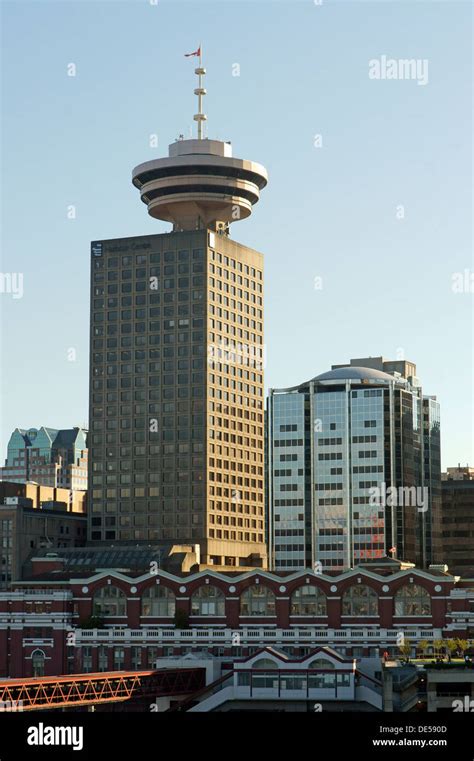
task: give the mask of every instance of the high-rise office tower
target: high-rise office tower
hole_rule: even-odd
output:
[[[462,467],[459,463],[458,467],[449,467],[446,472],[442,474],[442,534],[444,554],[443,559],[448,566],[450,573],[467,578],[474,578],[474,468],[468,466]]]
[[[323,570],[350,568],[362,561],[390,556],[424,567],[442,561],[440,514],[440,453],[439,406],[435,398],[423,396],[414,364],[405,362],[388,362],[379,357],[352,360],[349,366],[337,366],[307,382],[292,388],[271,390],[268,402],[267,438],[268,466],[268,504],[271,563],[278,570],[318,566]]]
[[[56,429],[42,427],[26,429],[16,428],[11,435],[8,445],[5,466],[0,469],[0,480],[21,483],[33,482],[55,488],[64,488],[80,491],[87,491],[87,472],[88,468],[87,431],[79,427],[68,429]]]
[[[230,239],[229,224],[249,216],[268,178],[265,169],[257,163],[232,157],[231,143],[204,138],[202,105],[204,68],[198,63],[198,139],[179,139],[169,146],[169,157],[149,161],[134,168],[133,181],[152,217],[172,223],[172,231],[162,234],[92,242],[91,258],[90,475],[89,539],[93,542],[134,543],[163,542],[198,545],[201,565],[266,567],[263,441],[263,255]]]

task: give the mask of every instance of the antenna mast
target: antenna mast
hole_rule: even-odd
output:
[[[195,70],[195,74],[198,75],[198,87],[194,89],[194,94],[198,96],[198,113],[194,115],[194,119],[197,123],[198,139],[203,139],[203,122],[207,120],[207,116],[202,112],[202,97],[207,94],[206,89],[202,86],[203,82],[203,77],[206,73],[206,69],[202,65],[202,44],[200,44],[198,49],[199,57],[199,65]]]

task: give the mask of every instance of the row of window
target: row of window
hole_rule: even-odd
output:
[[[396,616],[431,616],[431,599],[429,593],[422,586],[409,584],[398,589],[394,596],[394,612]],[[360,584],[349,587],[342,596],[342,616],[378,616],[378,595],[370,586]],[[323,591],[316,586],[308,584],[295,590],[290,599],[290,615],[311,616],[327,616],[327,598]],[[276,596],[266,585],[255,585],[246,589],[240,596],[240,616],[276,616]],[[161,585],[156,585],[146,589],[141,598],[141,616],[174,617],[176,608],[176,597],[169,588]],[[225,616],[226,595],[218,588],[212,585],[207,585],[196,589],[191,598],[191,616]],[[93,600],[94,615],[101,618],[127,615],[127,599],[125,594],[119,587],[108,585],[100,588],[94,595]]]
[[[210,250],[209,252],[210,258],[223,265],[226,267],[231,267],[252,277],[262,279],[262,273],[261,271],[239,261],[217,252]],[[210,269],[213,265],[209,264]],[[220,269],[218,266],[217,271]]]
[[[156,252],[144,254],[136,254],[135,257],[130,255],[125,255],[121,257],[121,267],[130,266],[135,263],[137,265],[143,265],[148,263],[173,262],[176,260],[176,251],[170,250],[161,254],[161,252]],[[119,267],[119,257],[110,255],[104,259],[94,259],[94,269],[102,269],[106,263],[109,268]],[[204,250],[200,248],[192,250],[192,259],[200,261],[204,259]],[[182,249],[178,251],[178,261],[188,261],[190,257],[190,252],[186,249]],[[144,244],[148,247],[150,244]]]

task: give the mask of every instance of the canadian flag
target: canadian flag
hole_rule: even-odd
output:
[[[185,54],[184,53],[185,57],[198,56],[202,55],[201,54],[201,48],[199,45],[199,48],[195,51],[191,53]]]

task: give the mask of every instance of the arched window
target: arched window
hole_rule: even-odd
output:
[[[373,589],[365,585],[354,585],[345,591],[342,600],[342,615],[351,616],[376,616],[378,613],[378,599],[377,595]]]
[[[210,585],[206,585],[198,588],[193,594],[191,598],[191,614],[195,616],[225,616],[225,597],[222,591],[217,587]]]
[[[398,589],[395,595],[395,616],[427,616],[431,615],[431,599],[429,594],[426,589],[418,585],[413,584],[409,584]]]
[[[316,658],[308,664],[308,669],[326,669],[324,670],[336,668],[332,662],[322,658]]]
[[[246,589],[241,596],[240,605],[240,614],[243,616],[275,616],[275,596],[273,592],[265,586],[261,585],[254,585]]]
[[[44,676],[45,672],[45,653],[41,650],[35,650],[32,654],[32,671],[33,677],[39,677]]]
[[[124,592],[119,588],[112,585],[108,585],[102,587],[95,592],[93,599],[93,606],[94,616],[101,617],[105,617],[126,616],[127,601]]]
[[[142,595],[141,606],[141,616],[166,617],[173,617],[175,614],[175,596],[169,588],[159,585],[154,585],[146,589]]]
[[[319,588],[313,585],[306,585],[298,588],[294,591],[291,597],[290,614],[302,616],[325,616],[327,613],[326,596]]]
[[[274,660],[267,658],[260,658],[252,664],[252,669],[262,670],[267,669],[278,669],[278,664]]]

